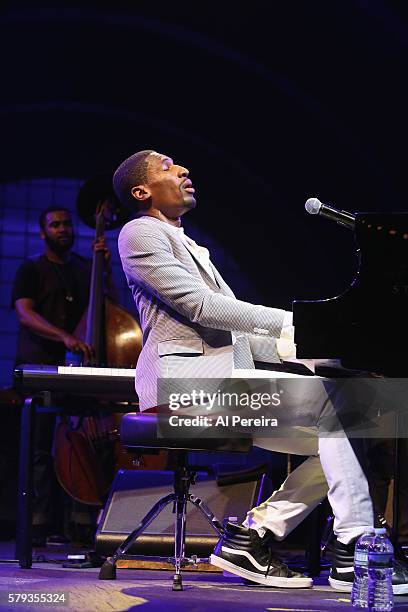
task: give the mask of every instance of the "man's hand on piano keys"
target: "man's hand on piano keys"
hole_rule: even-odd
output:
[[[291,358],[296,359],[296,346],[294,342],[294,336],[295,330],[293,324],[285,324],[282,329],[280,338],[277,339],[277,351],[280,358],[284,360]],[[293,313],[287,313],[291,315]]]
[[[293,313],[289,311],[286,311],[280,338],[277,339],[277,351],[280,358],[284,361],[302,364],[314,373],[315,371],[315,364],[314,360],[308,359],[296,359],[296,345],[294,340],[295,334],[295,328],[293,324]]]
[[[67,349],[75,353],[82,353],[84,357],[84,365],[90,362],[92,354],[92,347],[86,343],[77,338],[73,335],[64,332],[61,338]]]

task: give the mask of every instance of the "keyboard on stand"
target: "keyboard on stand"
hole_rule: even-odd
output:
[[[135,378],[135,369],[100,367],[74,366],[63,366],[24,364],[16,367],[14,371],[14,382],[16,388],[25,394],[39,392],[50,392],[56,394],[61,394],[91,397],[96,397],[102,401],[107,400],[115,402],[138,402],[134,384]]]

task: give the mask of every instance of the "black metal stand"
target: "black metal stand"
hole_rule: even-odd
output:
[[[77,414],[94,413],[101,410],[97,402],[94,407],[91,400],[81,400],[87,402],[86,409],[78,411],[66,406],[51,405],[51,396],[48,391],[34,396],[26,398],[22,409],[19,448],[19,470],[17,496],[17,523],[15,556],[21,568],[28,569],[32,567],[32,531],[33,483],[34,427],[37,411],[71,414]],[[129,412],[128,405],[105,405],[103,411],[121,412]]]
[[[22,410],[20,438],[19,459],[18,495],[17,500],[17,521],[16,544],[15,555],[19,562],[20,567],[26,569],[31,568],[32,564],[32,514],[33,492],[33,436],[36,411],[36,397],[30,397],[25,400]]]
[[[106,560],[99,573],[99,580],[112,580],[116,578],[116,562],[121,559],[140,559],[139,555],[128,555],[127,552],[135,541],[166,506],[170,503],[174,503],[175,523],[174,557],[165,560],[173,563],[175,567],[175,573],[173,579],[173,591],[183,591],[181,568],[188,564],[197,565],[200,560],[195,557],[185,558],[185,542],[186,508],[188,502],[197,507],[221,538],[222,534],[222,525],[203,501],[199,498],[190,493],[190,487],[195,481],[195,473],[189,468],[187,460],[188,455],[187,451],[177,451],[177,467],[174,473],[174,492],[160,499],[145,516],[111,557]],[[152,560],[164,560],[160,557],[151,557]]]
[[[316,577],[320,575],[321,569],[321,543],[323,530],[322,515],[323,514],[322,507],[322,503],[320,503],[310,514],[306,519],[308,528],[307,533],[307,541],[305,558],[306,564],[306,572],[311,577]]]
[[[393,497],[393,513],[391,537],[391,541],[395,549],[397,549],[399,544],[399,509],[400,493],[399,489],[400,483],[400,445],[399,430],[400,432],[399,423],[399,411],[396,409],[395,416],[395,430],[394,453]]]

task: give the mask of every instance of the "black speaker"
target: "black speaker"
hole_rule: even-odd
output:
[[[96,552],[102,555],[110,555],[136,527],[144,516],[160,498],[172,492],[174,473],[170,471],[119,470],[113,482],[109,496],[98,525],[95,546]],[[203,472],[197,472],[196,484],[191,486],[190,492],[203,500],[214,514],[218,520],[222,521],[227,518],[241,522],[250,508],[262,501],[265,479],[262,465],[259,469],[229,475],[218,480],[224,485],[218,484],[213,475]],[[174,547],[174,522],[173,505],[169,504],[139,537],[128,552],[135,555],[172,556]],[[212,551],[218,539],[217,534],[197,509],[191,504],[187,504],[186,535],[186,554],[207,557]]]

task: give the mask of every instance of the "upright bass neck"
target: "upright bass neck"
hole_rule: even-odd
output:
[[[103,341],[102,334],[104,314],[103,303],[103,279],[104,251],[94,251],[93,255],[91,276],[90,293],[86,324],[86,343],[93,347],[93,353],[91,361],[91,365],[101,365],[103,360]],[[95,238],[98,239],[104,236],[105,224],[104,214],[101,208],[96,215],[96,233]]]

